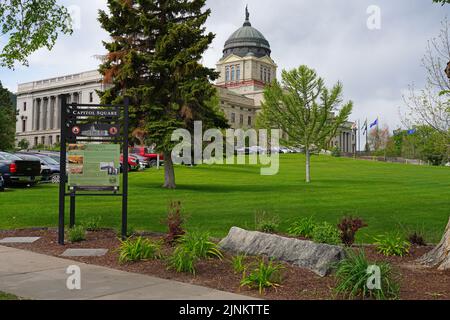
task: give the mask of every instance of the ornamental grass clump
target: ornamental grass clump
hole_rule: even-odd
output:
[[[363,250],[361,250],[357,253],[351,250],[347,250],[346,258],[335,264],[335,277],[337,281],[334,292],[346,299],[363,299],[388,300],[398,299],[399,295],[398,275],[394,273],[391,267],[388,263],[372,263],[368,261]]]
[[[272,260],[266,262],[264,258],[261,258],[254,267],[250,269],[249,273],[244,272],[243,277],[240,284],[241,287],[246,286],[250,288],[256,288],[259,290],[259,294],[262,295],[266,288],[272,288],[276,289],[281,286],[282,280],[282,274],[281,272],[284,268],[284,266],[276,263]]]
[[[148,239],[141,237],[135,238],[137,239],[131,238],[121,242],[121,244],[118,250],[119,252],[119,262],[122,263],[135,262],[145,260],[159,259],[162,256],[161,251],[161,243],[152,241]]]

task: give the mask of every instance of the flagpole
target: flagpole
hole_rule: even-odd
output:
[[[360,153],[361,150],[361,132],[360,119],[358,119],[358,149]]]
[[[365,130],[366,132],[365,151],[368,151],[368,136],[369,132],[368,125],[368,120],[366,117]]]

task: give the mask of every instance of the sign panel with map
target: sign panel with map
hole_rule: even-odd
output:
[[[120,171],[120,145],[116,144],[70,144],[68,147],[68,174],[69,172],[68,181],[69,188],[75,188],[78,190],[118,190],[120,183],[119,175]]]

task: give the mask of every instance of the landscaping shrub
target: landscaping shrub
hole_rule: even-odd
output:
[[[95,232],[100,230],[101,217],[100,216],[98,217],[92,217],[89,219],[83,224],[87,231]]]
[[[168,232],[166,236],[166,242],[170,244],[174,243],[182,236],[186,233],[183,226],[186,221],[186,217],[182,212],[182,206],[180,201],[172,201],[169,205],[167,217],[165,221],[168,228]]]
[[[193,233],[188,233],[183,236],[179,239],[179,246],[183,246],[186,250],[193,253],[198,259],[215,258],[222,259],[223,255],[219,249],[217,244],[209,240],[209,234],[207,233],[191,232]]]
[[[363,250],[360,250],[358,254],[351,250],[347,250],[347,257],[335,265],[336,272],[335,275],[337,282],[336,286],[334,290],[336,294],[342,295],[345,299],[353,299],[357,298],[362,299],[374,299],[379,300],[394,299],[398,299],[399,293],[399,287],[397,277],[393,272],[391,266],[387,263],[381,263],[375,264],[380,268],[381,274],[380,282],[381,288],[370,290],[367,285],[367,283],[371,275],[368,271],[369,266],[376,265],[368,261]]]
[[[323,223],[316,226],[313,230],[312,240],[315,242],[319,243],[323,243],[333,245],[337,245],[341,243],[340,233],[338,229],[334,226],[330,224],[327,222],[323,222]]]
[[[121,244],[119,248],[119,262],[121,263],[134,262],[144,260],[157,259],[161,257],[161,244],[149,240],[142,237],[135,238],[137,239],[130,238],[124,241],[121,241]]]
[[[303,218],[291,224],[291,225],[288,229],[288,234],[291,236],[299,237],[312,238],[314,229],[316,226],[316,224],[311,216],[310,218]]]
[[[377,248],[378,252],[386,256],[398,256],[402,257],[409,253],[410,243],[404,239],[401,235],[397,234],[388,234],[375,237],[375,244]]]
[[[281,272],[284,268],[281,264],[277,264],[270,260],[267,263],[262,257],[254,269],[253,268],[247,276],[244,272],[243,278],[240,284],[241,287],[246,286],[253,288],[258,288],[260,294],[262,294],[266,288],[276,288],[280,286],[282,281],[282,276]]]
[[[356,232],[360,229],[364,227],[367,227],[367,225],[362,219],[358,218],[354,218],[350,216],[351,217],[344,217],[338,225],[338,229],[340,230],[341,234],[340,233],[342,243],[346,245],[347,246],[351,246],[354,244]]]
[[[341,157],[341,151],[339,147],[337,146],[335,147],[331,150],[331,155],[334,157]]]
[[[80,242],[86,240],[86,231],[84,227],[84,226],[79,225],[81,226],[74,226],[74,227],[69,229],[68,232],[68,237],[69,241],[73,243]]]
[[[278,230],[279,224],[279,217],[268,212],[264,211],[258,211],[255,215],[255,226],[256,230],[261,232],[268,233],[274,233]]]
[[[168,261],[169,265],[169,269],[173,269],[178,272],[182,272],[195,274],[196,272],[195,265],[198,260],[198,258],[195,253],[190,250],[182,245],[176,246],[176,248],[171,256],[170,256]]]
[[[423,235],[424,234],[418,233],[420,232],[415,231],[408,236],[408,241],[409,241],[411,245],[422,246],[426,246],[427,244]]]
[[[245,263],[246,255],[241,254],[232,258],[232,261],[233,269],[236,274],[243,273],[246,269]]]

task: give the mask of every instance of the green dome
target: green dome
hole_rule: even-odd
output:
[[[271,52],[270,45],[262,33],[255,28],[252,27],[249,18],[249,14],[246,8],[246,20],[243,26],[233,33],[225,43],[225,47],[223,52],[225,57],[234,54],[243,57],[251,53],[258,57],[262,57],[266,55],[270,56]]]

